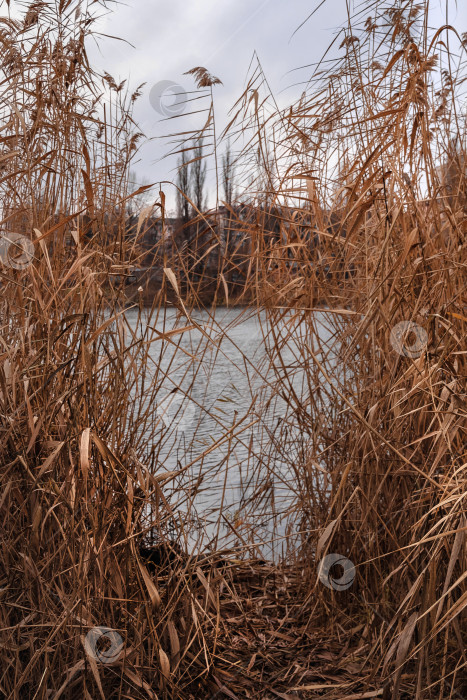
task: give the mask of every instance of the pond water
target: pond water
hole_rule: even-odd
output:
[[[294,433],[294,426],[287,414],[287,397],[277,395],[274,386],[275,374],[270,362],[267,318],[264,312],[219,308],[215,312],[195,311],[191,316],[197,327],[174,336],[174,342],[161,355],[159,343],[155,343],[151,350],[154,370],[164,374],[158,392],[156,423],[145,436],[148,441],[158,441],[159,457],[163,470],[185,470],[177,488],[182,488],[184,496],[176,505],[179,518],[191,533],[186,544],[191,547],[228,546],[250,547],[257,556],[270,557],[283,551],[288,536],[286,512],[294,500],[294,484],[290,464],[297,441],[305,437]],[[280,364],[290,375],[291,388],[305,401],[310,392],[297,360],[293,333],[280,352]],[[189,324],[185,318],[182,323],[174,311],[166,310],[161,318],[153,326],[162,333]],[[290,446],[285,457],[275,444],[275,434],[287,416]],[[133,330],[137,329],[137,310],[128,310],[127,319]],[[282,328],[274,331],[289,336],[290,331],[285,320]],[[294,333],[298,343],[302,328],[297,327]],[[329,333],[322,325],[323,336]]]

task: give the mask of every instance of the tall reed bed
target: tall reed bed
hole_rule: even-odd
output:
[[[428,3],[370,4],[367,15],[351,18],[341,38],[341,56],[329,70],[315,73],[300,101],[282,114],[264,91],[266,83],[258,65],[225,136],[250,144],[238,148],[237,168],[249,178],[241,207],[230,206],[230,228],[242,242],[233,254],[219,253],[216,271],[206,265],[207,250],[224,245],[218,212],[199,212],[168,251],[164,235],[151,252],[165,270],[148,309],[143,306],[144,292],[125,283],[148,254],[141,239],[155,212],[165,222],[164,198],[131,219],[129,169],[140,137],[133,127],[131,108],[140,93],[92,72],[85,53],[95,6],[73,2],[28,5],[22,19],[2,21],[2,181],[0,436],[2,555],[0,566],[2,695],[15,698],[207,697],[452,698],[466,696],[465,398],[466,266],[465,122],[461,107],[465,41],[451,28],[429,30]],[[255,367],[243,351],[242,372],[253,368],[263,383],[249,383],[249,406],[240,414],[229,395],[214,405],[208,386],[237,320],[226,328],[214,306],[232,301],[231,271],[245,274],[238,320],[261,310],[265,362]],[[216,426],[211,442],[196,454],[174,421],[164,421],[163,402],[175,397],[176,416],[209,414]],[[232,514],[227,512],[228,468],[238,441],[246,443],[246,485]],[[197,496],[219,476],[223,488],[206,528],[197,507]],[[265,561],[272,549],[257,524],[265,517],[279,562]],[[209,457],[218,445],[225,447],[223,459],[214,466]],[[202,377],[206,395],[193,392]]]
[[[266,181],[268,206],[281,212],[280,236],[261,237],[257,247],[258,292],[269,314],[272,333],[285,322],[290,334],[278,333],[268,347],[276,375],[276,392],[287,398],[286,425],[300,426],[301,444],[289,461],[297,496],[289,516],[303,534],[301,546],[290,551],[291,562],[303,569],[307,590],[299,612],[308,618],[306,631],[323,639],[331,666],[340,669],[335,682],[296,683],[313,697],[455,698],[467,693],[466,622],[466,329],[466,215],[465,36],[450,25],[431,30],[429,4],[373,2],[358,10],[339,35],[340,55],[329,68],[319,65],[299,103],[271,118],[261,72],[249,88],[237,116],[238,123],[255,136],[254,148],[244,156],[252,161],[262,153],[259,183]],[[297,394],[290,378],[299,371],[309,386],[308,400]],[[279,428],[275,437],[284,454],[290,447],[290,430]],[[282,348],[293,346],[296,360],[293,367],[283,365]],[[329,332],[324,343],[317,305],[324,305]]]
[[[183,540],[183,525],[176,511],[177,475],[158,462],[158,442],[150,439],[162,423],[156,414],[160,377],[149,356],[156,342],[162,353],[178,334],[159,332],[139,316],[135,332],[125,320],[125,279],[140,259],[139,230],[129,230],[127,205],[134,195],[129,189],[129,167],[140,137],[134,129],[131,109],[140,91],[130,92],[106,73],[101,79],[89,66],[86,52],[98,4],[69,1],[55,4],[29,3],[20,19],[2,18],[1,110],[1,247],[0,348],[1,590],[1,648],[0,695],[13,698],[186,697],[184,687],[199,688],[209,670],[212,650],[203,642],[208,585],[201,561],[195,566],[180,556],[174,540]],[[149,529],[163,545],[169,532],[173,552],[160,549],[160,562],[150,573],[143,555]],[[163,298],[160,294],[153,311],[162,308]]]

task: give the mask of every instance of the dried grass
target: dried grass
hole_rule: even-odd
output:
[[[138,143],[131,115],[133,96],[106,74],[103,89],[86,60],[87,14],[74,2],[29,5],[24,22],[2,22],[2,231],[28,236],[34,245],[33,263],[21,270],[5,263],[1,269],[0,424],[1,616],[1,694],[13,698],[208,698],[212,697],[455,698],[467,695],[466,618],[466,257],[465,123],[458,110],[465,65],[464,44],[459,43],[460,59],[443,39],[451,28],[429,40],[426,5],[407,3],[386,13],[379,1],[370,4],[371,22],[351,17],[340,47],[344,57],[327,72],[315,75],[301,101],[284,114],[273,110],[259,65],[235,111],[228,133],[246,138],[237,165],[258,172],[241,215],[232,207],[231,230],[240,230],[249,246],[219,257],[215,272],[202,263],[210,246],[221,246],[218,213],[201,213],[168,255],[163,240],[153,252],[166,270],[150,310],[136,297],[137,319],[132,326],[124,310],[129,298],[125,278],[147,253],[141,246],[149,212],[128,228],[129,167]],[[214,314],[216,304],[227,301],[232,268],[246,272],[238,320],[262,308],[267,364],[259,368],[268,392],[261,397],[251,384],[252,407],[242,416],[228,410],[217,418],[216,441],[230,447],[242,439],[249,447],[249,485],[233,519],[226,518],[223,490],[210,539],[196,521],[195,498],[216,474],[206,461],[212,445],[167,469],[165,447],[178,437],[162,426],[156,405],[176,363],[185,362],[187,379],[212,370],[227,332]],[[335,552],[355,563],[356,579],[344,592],[326,588],[317,576],[320,559]],[[96,627],[113,628],[124,644],[113,663],[100,663],[90,651],[88,632]],[[397,353],[390,339],[396,324],[412,320],[424,331],[416,353]],[[254,526],[264,515],[284,554],[275,563],[263,560],[268,547]],[[281,420],[273,425],[262,422],[255,400],[266,397],[263,412],[282,399]],[[200,342],[188,354],[180,339],[190,327],[199,331]],[[210,302],[211,325],[200,325],[194,310]],[[247,442],[248,426],[257,426],[260,449]],[[221,527],[228,527],[237,546],[223,547]],[[276,493],[285,482],[292,494],[284,507]]]

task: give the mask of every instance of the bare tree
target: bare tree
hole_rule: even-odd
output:
[[[222,180],[224,200],[227,205],[231,207],[235,194],[235,166],[234,159],[229,140],[225,153],[222,157]]]
[[[177,210],[177,217],[182,221],[183,225],[187,224],[190,218],[189,203],[188,199],[190,196],[190,171],[187,158],[186,151],[183,151],[178,161],[177,186],[176,204]]]
[[[203,137],[196,142],[193,150],[194,158],[191,168],[190,177],[191,190],[193,197],[193,202],[196,208],[199,212],[203,212],[206,206],[205,190],[206,176],[206,164],[204,160],[204,152]]]

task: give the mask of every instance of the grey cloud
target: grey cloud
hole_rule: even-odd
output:
[[[135,117],[151,141],[144,146],[136,170],[140,176],[153,181],[174,179],[175,158],[160,161],[169,146],[160,138],[165,134],[201,124],[201,117],[164,122],[151,106],[149,99],[150,88],[159,81],[172,81],[188,91],[195,88],[192,78],[183,74],[192,67],[202,65],[224,82],[215,89],[216,115],[220,128],[227,123],[227,113],[243,90],[245,77],[254,51],[258,54],[273,91],[282,106],[297,98],[303,89],[299,83],[310,75],[311,69],[294,72],[297,67],[308,65],[320,59],[333,37],[333,30],[346,20],[345,0],[330,0],[291,38],[294,32],[317,4],[304,0],[222,0],[200,0],[163,2],[152,0],[128,0],[126,5],[120,4],[100,22],[99,31],[126,39],[134,48],[123,42],[107,39],[101,42],[100,51],[91,48],[90,54],[93,62],[120,80],[128,77],[132,88],[143,82],[148,83],[136,107]],[[465,8],[461,8],[454,20],[460,31],[467,31]],[[433,12],[433,23],[443,23],[442,5]]]

